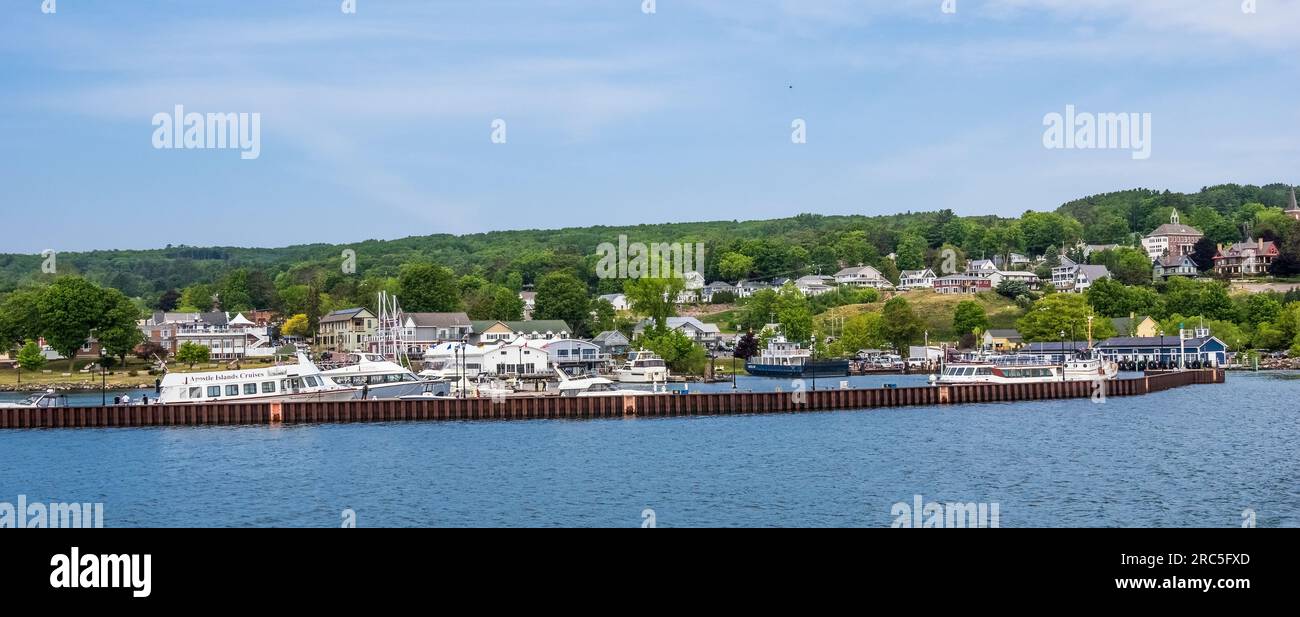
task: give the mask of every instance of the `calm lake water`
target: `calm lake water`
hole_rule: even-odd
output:
[[[0,431],[0,501],[104,502],[105,526],[339,526],[343,510],[353,509],[358,526],[641,526],[643,510],[652,508],[657,526],[890,526],[892,505],[921,495],[924,501],[997,503],[1002,526],[1240,526],[1247,507],[1256,513],[1258,526],[1300,526],[1300,404],[1300,375],[1230,373],[1228,384],[1190,387],[1144,397],[998,404],[776,415],[673,419],[358,424],[301,426]],[[856,386],[923,383],[924,377],[875,376],[852,379]],[[743,378],[742,389],[770,390],[782,382]],[[838,380],[817,380],[824,389]]]

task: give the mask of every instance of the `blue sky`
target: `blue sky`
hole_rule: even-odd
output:
[[[1017,214],[1027,209],[1048,210],[1082,195],[1136,187],[1191,191],[1216,183],[1300,182],[1300,0],[1258,0],[1256,14],[1243,12],[1240,0],[956,0],[956,14],[944,14],[941,0],[658,0],[654,15],[642,12],[642,0],[358,0],[356,14],[343,14],[340,0],[190,0],[118,2],[57,0],[57,13],[42,14],[40,0],[0,0],[0,201],[7,230],[0,252],[162,247],[166,244],[268,246],[495,230],[631,223],[784,217],[801,212],[875,214],[951,208],[961,214]],[[1152,156],[1144,161],[1115,150],[1047,150],[1042,146],[1043,117],[1070,104],[1082,111],[1152,113]],[[261,113],[261,157],[242,161],[237,151],[154,149],[151,118],[180,104],[188,111]],[[807,122],[807,144],[791,144],[791,121]],[[507,121],[507,143],[491,143],[491,122]]]

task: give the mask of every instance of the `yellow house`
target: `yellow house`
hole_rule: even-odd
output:
[[[1013,329],[991,329],[984,332],[981,342],[986,349],[993,351],[998,351],[1005,352],[1019,350],[1023,345],[1023,341],[1019,332]]]
[[[1144,316],[1138,317],[1131,314],[1128,318],[1113,318],[1112,321],[1115,327],[1118,336],[1135,337],[1151,337],[1158,336],[1160,327],[1156,321],[1149,316]]]

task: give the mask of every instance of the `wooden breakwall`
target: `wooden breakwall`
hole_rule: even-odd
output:
[[[1174,372],[1151,372],[1142,377],[1101,382],[1062,382],[1027,384],[989,384],[779,392],[733,392],[640,396],[582,397],[538,397],[349,401],[341,402],[227,403],[56,408],[52,409],[0,408],[0,429],[236,425],[464,420],[583,419],[635,417],[659,417],[798,412],[1102,397],[1107,396],[1138,396],[1190,385],[1225,383],[1223,368]]]

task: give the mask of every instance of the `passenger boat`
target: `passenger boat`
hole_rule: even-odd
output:
[[[669,371],[664,360],[651,351],[644,350],[630,351],[623,365],[614,371],[616,380],[625,383],[665,383],[669,376]]]
[[[561,396],[570,397],[615,396],[637,396],[658,394],[657,392],[624,388],[619,388],[615,382],[609,379],[601,377],[571,378],[559,368],[555,369],[559,382],[558,388]]]
[[[6,402],[0,403],[0,408],[31,408],[35,409],[56,408],[68,407],[66,395],[58,394],[52,389],[43,392],[32,394],[22,401],[16,402]]]
[[[746,360],[746,370],[750,375],[773,377],[818,377],[847,376],[849,372],[849,360],[812,360],[810,351],[802,348],[799,344],[788,342],[783,336],[775,336],[770,339],[766,348],[761,350],[757,361]]]
[[[340,401],[354,399],[359,392],[351,387],[340,386],[322,373],[301,351],[298,355],[298,364],[241,370],[187,373],[169,373],[162,378],[158,401],[163,404],[268,401]]]
[[[448,390],[447,381],[434,378],[423,379],[408,369],[377,354],[369,353],[349,353],[343,366],[323,371],[324,375],[339,385],[354,388],[357,392],[357,399],[377,399],[400,398],[410,395],[419,395],[425,393],[432,385],[435,392],[439,392],[439,383],[441,393],[446,394]]]
[[[943,385],[989,383],[1033,383],[1110,380],[1117,376],[1119,369],[1117,363],[1095,356],[1077,357],[1069,359],[1062,363],[1053,363],[1037,356],[990,356],[985,359],[970,360],[946,363],[939,375],[930,375],[930,382]]]

